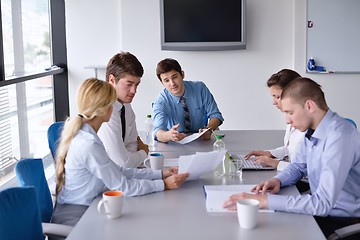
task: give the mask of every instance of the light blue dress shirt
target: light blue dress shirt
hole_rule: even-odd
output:
[[[282,187],[294,184],[304,176],[308,176],[312,195],[287,196],[273,195],[268,195],[268,201],[269,209],[291,212],[302,213],[320,216],[360,217],[360,135],[358,131],[351,123],[330,110],[328,111],[311,137],[310,140],[305,137],[300,151],[296,156],[293,163],[287,168],[276,176],[281,182]]]
[[[141,195],[153,192],[164,190],[164,184],[161,171],[153,171],[150,169],[144,169],[124,168],[117,165],[109,158],[101,141],[91,126],[85,123],[72,140],[70,144],[66,159],[65,168],[65,183],[58,197],[57,201],[61,204],[72,204],[89,205],[96,197],[107,189],[115,190],[115,189],[123,191],[125,196],[130,196]],[[160,179],[158,180],[149,180],[151,179]]]
[[[206,127],[207,123],[207,119],[218,118],[222,123],[224,120],[221,113],[218,108],[213,96],[204,83],[200,81],[184,81],[185,91],[183,97],[185,98],[189,111],[190,116],[191,132],[198,132],[202,128]],[[180,123],[179,132],[185,132],[185,116],[183,107],[180,101],[180,97],[174,96],[166,89],[164,88],[157,98],[152,104],[154,119],[154,134],[156,137],[156,132],[161,129],[167,131],[171,129],[176,124]]]

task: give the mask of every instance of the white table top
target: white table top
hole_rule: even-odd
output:
[[[241,229],[238,224],[236,213],[210,213],[206,212],[204,185],[231,184],[256,184],[275,175],[277,171],[243,171],[243,180],[227,178],[215,177],[211,172],[198,179],[185,182],[179,189],[160,192],[143,196],[125,198],[123,211],[123,215],[117,219],[109,219],[104,215],[100,215],[97,211],[97,204],[100,199],[99,197],[94,201],[75,227],[67,239],[72,240],[85,239],[89,240],[94,239],[127,239],[171,240],[204,239],[228,240],[235,239],[274,239],[278,240],[299,239],[325,239],[313,217],[308,215],[279,212],[260,212],[258,225],[255,229],[249,230]],[[278,131],[275,137],[272,131],[264,131],[262,136],[260,131],[253,131],[252,146],[243,137],[250,137],[252,131],[230,131],[225,133],[224,141],[231,139],[226,142],[234,151],[251,150],[253,146],[257,149],[266,149],[281,146],[284,131]],[[180,149],[180,153],[175,151],[174,143],[157,145],[156,149],[161,146],[161,150],[178,156],[186,154],[184,150],[198,151],[212,148],[213,140],[205,142],[211,147],[195,147],[196,143],[205,146],[204,142],[194,142]],[[294,186],[282,190],[281,194],[299,194]],[[269,146],[265,147],[265,139],[268,139]],[[235,140],[239,143],[240,148],[235,145]],[[168,150],[164,146],[169,146]]]
[[[283,142],[285,131],[279,130],[224,130],[220,131],[216,131],[216,133],[221,133],[226,135],[223,138],[227,149],[231,152],[248,152],[252,150],[257,150],[272,149],[283,145]],[[213,144],[215,141],[213,135],[209,141],[204,141],[200,139],[196,139],[195,141],[183,145],[175,142],[170,142],[166,143],[156,142],[154,147],[149,149],[152,151],[165,152],[181,152],[185,154],[192,154],[198,151],[212,151]]]

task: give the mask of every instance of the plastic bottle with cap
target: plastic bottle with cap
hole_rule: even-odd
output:
[[[151,115],[147,115],[145,122],[146,139],[146,143],[150,146],[154,146],[155,143],[153,133],[154,124],[152,119]]]
[[[215,143],[213,145],[213,149],[214,151],[218,151],[225,150],[225,144],[223,140],[221,135],[218,135],[217,134]],[[225,174],[225,162],[224,162],[226,158],[224,157],[223,161],[214,169],[214,175],[217,176],[224,176]]]

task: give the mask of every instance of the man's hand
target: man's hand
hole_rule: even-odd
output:
[[[146,153],[147,154],[149,153],[149,149],[148,145],[143,143],[139,136],[137,138],[137,142],[138,146],[137,148],[138,152],[140,150],[144,150]]]
[[[263,195],[246,193],[242,192],[242,193],[235,194],[231,196],[224,202],[223,207],[226,208],[230,211],[236,211],[236,202],[242,199],[255,199],[259,201],[260,203],[259,208],[268,208],[268,202],[267,195]]]
[[[211,138],[211,130],[209,129],[199,129],[199,133],[201,133],[205,131],[208,131],[206,132],[202,135],[201,136],[200,138],[203,140],[210,140]]]
[[[185,138],[186,136],[186,134],[178,132],[177,129],[179,128],[180,124],[177,124],[175,125],[166,133],[168,137],[169,141],[179,141]]]
[[[279,192],[281,184],[280,180],[276,178],[272,178],[255,186],[251,191],[255,193],[256,194],[260,194],[264,195],[265,194],[269,191],[270,193],[274,194]]]

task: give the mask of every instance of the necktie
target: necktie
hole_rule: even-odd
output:
[[[124,141],[125,135],[126,126],[125,115],[125,105],[123,105],[121,109],[121,113],[120,115],[121,119],[122,131],[122,137]]]
[[[181,97],[180,100],[184,110],[185,118],[185,132],[190,132],[190,117],[188,108],[186,103],[185,98]]]

